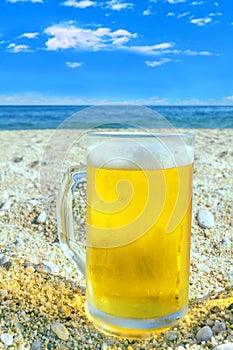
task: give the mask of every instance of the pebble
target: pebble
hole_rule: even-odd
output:
[[[214,320],[208,318],[206,321],[206,324],[211,327],[213,327],[215,323]]]
[[[211,270],[206,264],[202,263],[197,265],[199,271],[203,272],[210,273]]]
[[[42,273],[46,274],[50,274],[52,271],[50,267],[42,263],[41,263],[37,265],[36,264],[35,269],[36,271]]]
[[[58,337],[60,339],[64,340],[68,340],[69,336],[69,333],[67,329],[64,325],[59,322],[54,322],[51,327],[51,328],[53,331]]]
[[[7,271],[9,271],[12,265],[12,262],[11,261],[7,261],[3,264],[2,265]]]
[[[32,206],[34,206],[38,204],[38,200],[34,199],[32,199],[28,201],[28,204]]]
[[[3,255],[0,259],[0,266],[3,266],[5,263],[9,261],[9,257],[5,255]]]
[[[44,223],[46,220],[46,212],[44,211],[42,211],[36,219],[36,223]]]
[[[1,341],[7,346],[11,346],[13,343],[13,335],[9,333],[5,333],[1,334]]]
[[[31,350],[42,350],[42,343],[39,339],[38,341],[32,343],[30,349]]]
[[[215,222],[213,214],[208,210],[204,209],[202,210],[200,210],[197,215],[197,219],[199,226],[203,227],[204,228],[213,228],[215,226]]]
[[[39,160],[36,160],[34,161],[30,164],[31,169],[32,168],[33,168],[39,165],[40,161],[39,163]]]
[[[7,244],[9,239],[9,231],[0,231],[0,246],[3,246]]]
[[[210,340],[213,335],[213,333],[210,327],[209,326],[205,326],[203,327],[197,332],[196,337],[198,343],[201,343],[202,341],[206,341]]]
[[[233,343],[229,343],[225,344],[222,344],[215,347],[214,350],[233,350]]]
[[[226,324],[225,322],[221,322],[217,320],[216,320],[215,324],[212,329],[213,333],[216,334],[222,332],[222,331],[226,331]]]
[[[220,243],[227,245],[226,246],[230,247],[232,243],[231,244],[231,240],[227,237],[225,237],[221,239]]]
[[[23,157],[17,157],[17,156],[13,158],[13,162],[15,163],[19,163],[19,162],[23,161]]]
[[[173,331],[169,331],[167,332],[166,333],[166,339],[170,341],[174,341],[178,339],[178,335],[177,332]]]
[[[50,261],[46,261],[48,260],[42,262],[43,264],[51,269],[51,272],[56,273],[60,272],[59,271],[59,269],[58,265]]]
[[[12,202],[10,200],[6,200],[8,201],[2,203],[0,209],[3,210],[9,210],[11,206]]]

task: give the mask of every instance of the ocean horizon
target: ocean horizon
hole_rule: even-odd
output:
[[[153,114],[154,113],[173,127],[178,128],[233,128],[233,106],[227,105],[208,105],[198,106],[194,105],[184,106],[170,105],[148,106],[124,105],[130,109],[130,114],[125,111],[123,105],[99,105],[95,106],[83,105],[0,105],[0,130],[21,130],[44,129],[69,128],[86,129],[96,127],[99,123],[104,127],[110,127],[117,122],[117,128],[126,128],[130,126],[139,124],[149,128],[158,127]],[[117,106],[122,108],[111,120],[111,111],[109,108],[115,108]],[[137,115],[138,108],[148,110],[153,113],[143,113],[141,112]],[[106,106],[108,107],[108,114],[106,112]]]

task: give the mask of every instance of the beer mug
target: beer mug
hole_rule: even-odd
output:
[[[98,131],[87,134],[87,159],[86,172],[74,167],[70,168],[63,181],[57,200],[57,215],[60,244],[66,254],[75,262],[86,278],[86,314],[97,328],[108,334],[136,338],[150,337],[156,330],[168,328],[187,312],[188,306],[190,242],[192,207],[192,183],[194,152],[194,136],[190,134],[161,134],[142,132],[115,132]],[[73,228],[72,197],[77,184],[86,177],[86,252],[82,247]]]

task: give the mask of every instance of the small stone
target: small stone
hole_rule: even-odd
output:
[[[165,335],[167,340],[172,341],[176,341],[178,339],[178,335],[177,332],[173,331],[169,331],[165,333],[167,334]]]
[[[1,245],[3,246],[7,244],[8,243],[9,235],[9,231],[5,231],[5,230],[1,232],[0,233],[0,247]]]
[[[22,155],[21,157],[17,157],[17,156],[13,158],[13,162],[16,163],[18,163],[22,161],[23,159]]]
[[[102,346],[101,350],[107,350],[108,349],[108,345],[105,343],[103,343]]]
[[[229,343],[225,344],[222,344],[215,347],[214,350],[233,350],[233,343]]]
[[[12,265],[12,262],[8,261],[7,261],[3,264],[2,265],[7,271],[9,271]]]
[[[32,199],[28,201],[28,204],[32,206],[34,206],[38,204],[38,200],[34,199]]]
[[[224,244],[228,247],[232,246],[231,245],[231,240],[227,237],[223,237],[220,242],[220,243]]]
[[[31,169],[32,168],[33,168],[39,165],[40,161],[39,163],[39,160],[36,160],[34,161],[30,164]]]
[[[210,327],[209,326],[205,326],[203,327],[197,332],[196,337],[198,343],[201,343],[202,341],[206,341],[210,340],[213,335],[213,333]]]
[[[15,241],[14,243],[17,245],[20,245],[23,249],[24,245],[24,242],[22,237],[20,236],[18,236]]]
[[[52,331],[57,335],[59,339],[64,340],[68,340],[69,334],[68,330],[67,329],[64,325],[59,322],[54,322],[51,327]]]
[[[2,203],[0,207],[1,210],[9,210],[11,206],[12,202],[10,200],[6,200],[8,201]]]
[[[46,212],[44,211],[42,211],[36,219],[36,223],[44,223],[46,220]]]
[[[5,263],[9,261],[9,257],[5,255],[3,255],[0,259],[0,266],[3,266]]]
[[[7,346],[11,346],[13,343],[13,335],[9,333],[5,333],[1,334],[1,341]]]
[[[36,271],[42,273],[46,274],[50,274],[52,271],[50,267],[42,263],[41,263],[37,265],[36,264],[35,269]]]
[[[43,264],[51,269],[51,272],[55,273],[59,272],[59,267],[54,263],[50,261],[43,261]]]
[[[220,307],[218,305],[214,305],[212,309],[213,312],[216,313],[220,313],[221,311]],[[213,314],[213,316],[214,316],[214,315]]]
[[[215,323],[214,320],[210,319],[207,319],[206,322],[207,325],[211,327],[213,327]]]
[[[203,227],[204,228],[213,228],[215,226],[215,222],[213,214],[208,210],[203,209],[205,210],[200,210],[197,215],[197,219],[199,226]]]
[[[212,329],[213,333],[216,334],[221,332],[226,331],[226,324],[225,322],[221,322],[217,320],[216,320],[215,324]]]
[[[39,339],[38,341],[32,343],[30,349],[31,350],[42,350],[42,343]]]
[[[211,270],[206,264],[202,263],[200,264],[198,264],[198,270],[202,272],[210,273]]]

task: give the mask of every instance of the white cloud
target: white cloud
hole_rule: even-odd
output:
[[[190,23],[200,26],[204,26],[212,21],[212,19],[208,17],[203,17],[205,18],[201,18],[191,19]]]
[[[190,14],[189,10],[188,12],[184,12],[178,15],[177,18],[182,18],[189,15]]]
[[[225,97],[224,96],[223,100],[228,103],[233,103],[233,95]]]
[[[220,16],[224,15],[220,12],[215,12],[217,13],[210,13],[209,16],[214,17],[216,16]]]
[[[172,61],[172,60],[168,58],[164,58],[159,61],[145,61],[146,65],[150,67],[156,67],[161,65]]]
[[[76,26],[71,22],[66,23],[62,23],[54,25],[50,27],[46,28],[44,32],[48,35],[53,37],[46,42],[47,50],[53,50],[74,48],[75,49],[95,51],[110,49],[128,42],[132,38],[137,37],[137,34],[128,32],[127,30],[121,29],[114,31],[113,32],[110,28],[102,27],[95,30],[91,29],[84,29]]]
[[[29,39],[33,39],[37,37],[39,34],[38,32],[35,32],[31,33],[25,33],[19,36],[18,37],[18,38],[22,38],[25,37]]]
[[[161,43],[159,44],[143,46],[125,46],[121,48],[132,52],[133,52],[145,55],[160,55],[163,50],[165,50],[174,46],[174,43]]]
[[[135,6],[131,3],[125,2],[123,2],[120,0],[109,0],[111,1],[107,1],[107,3],[106,8],[110,8],[108,9],[119,11],[123,9],[131,9]]]
[[[167,2],[171,4],[175,4],[179,3],[186,2],[186,0],[167,0]]]
[[[151,15],[152,13],[150,9],[149,8],[145,10],[144,10],[142,14],[145,16]]]
[[[175,16],[175,13],[171,12],[168,12],[167,15],[167,17]]]
[[[62,3],[62,5],[70,7],[83,8],[87,8],[95,5],[96,3],[96,2],[89,0],[83,0],[79,1],[75,0],[68,0]]]
[[[205,2],[203,1],[194,1],[190,4],[196,6],[197,5],[201,5]]]
[[[183,50],[183,54],[190,56],[195,56],[199,55],[204,56],[210,56],[215,55],[209,51],[195,51],[188,49],[184,51]]]
[[[71,62],[67,61],[66,64],[69,68],[77,68],[82,66],[84,64],[81,62]]]
[[[190,56],[220,56],[222,55],[218,53],[214,53],[209,51],[195,51],[190,49],[182,50],[184,51],[175,49],[170,50],[168,49],[169,50],[164,50],[159,53],[162,54],[160,53],[165,54],[179,55]]]
[[[42,95],[31,93],[22,93],[20,94],[4,95],[0,95],[0,104],[5,105],[58,105],[99,105],[117,103],[121,102],[122,103],[143,105],[164,104],[168,103],[167,98],[161,98],[157,96],[146,99],[139,99],[135,98],[130,100],[125,100],[125,98],[119,97],[115,97],[114,99],[103,97],[105,98],[93,98],[85,96],[79,95],[57,95]]]
[[[125,51],[146,56],[154,56],[169,55],[169,58],[163,59],[156,61],[147,61],[147,65],[153,66],[157,66],[165,63],[171,61],[170,55],[175,56],[218,56],[221,54],[211,52],[207,50],[197,51],[189,49],[181,50],[174,48],[175,43],[171,42],[164,42],[151,45],[132,45],[131,40],[137,37],[137,33],[131,33],[124,29],[119,29],[114,31],[111,29],[106,27],[102,27],[91,29],[83,28],[76,26],[74,21],[63,23],[59,23],[50,27],[46,28],[44,32],[48,35],[48,39],[46,43],[47,50],[72,49],[90,51],[111,51],[118,50]],[[27,50],[29,47],[22,45],[16,47],[15,43],[10,45],[15,45],[7,48],[13,52]],[[76,68],[81,65],[76,62],[68,62],[67,65],[72,68]],[[75,67],[75,63],[79,64]],[[73,67],[70,66],[74,63]]]
[[[7,46],[7,51],[14,53],[24,52],[28,52],[29,50],[29,49],[28,45],[22,45],[24,44],[18,45],[14,44],[16,43],[12,43]]]
[[[27,2],[38,3],[42,3],[45,1],[43,0],[8,0],[6,1],[12,3],[23,2]]]
[[[217,2],[214,3],[215,6],[219,6],[219,3]]]

